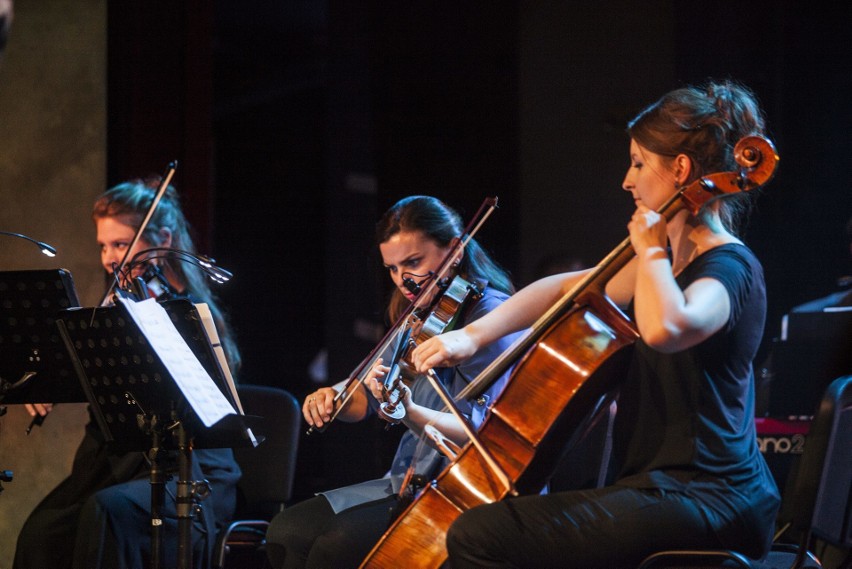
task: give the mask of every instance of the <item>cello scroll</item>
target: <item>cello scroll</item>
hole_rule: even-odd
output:
[[[768,183],[774,175],[779,158],[774,146],[770,140],[762,136],[753,135],[741,138],[734,148],[734,159],[740,167],[737,171],[715,173],[703,176],[683,189],[680,196],[684,204],[694,216],[705,205],[714,199],[726,195],[752,191]]]

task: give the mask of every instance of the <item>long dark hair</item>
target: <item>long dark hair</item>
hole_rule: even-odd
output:
[[[123,223],[135,229],[141,226],[143,220],[155,197],[160,182],[158,178],[136,179],[121,183],[111,188],[95,200],[92,216],[95,221],[102,218],[117,218]],[[177,256],[170,255],[161,259],[161,266],[166,267],[191,295],[194,301],[208,304],[219,332],[220,338],[232,371],[237,372],[241,359],[228,322],[215,296],[210,288],[208,278],[197,266],[180,260]],[[191,228],[181,208],[175,187],[169,186],[159,202],[141,237],[153,247],[163,246],[162,228],[171,232],[171,248],[197,254],[191,235]]]
[[[400,232],[421,232],[428,238],[433,240],[441,247],[448,247],[454,238],[463,236],[464,228],[461,218],[456,211],[434,197],[417,195],[403,198],[386,211],[376,226],[376,242],[378,246]],[[508,273],[496,263],[474,238],[467,243],[457,274],[466,280],[471,281],[487,282],[489,287],[511,295],[516,291]],[[409,302],[399,290],[395,290],[388,306],[388,315],[392,322],[404,311]]]
[[[744,136],[765,134],[765,119],[753,92],[735,81],[726,80],[718,82],[710,81],[703,85],[686,87],[671,91],[639,113],[628,125],[627,133],[640,145],[657,154],[672,158],[683,153],[691,159],[693,166],[691,181],[705,174],[738,169],[733,152],[734,146]],[[718,202],[720,218],[728,231],[736,234],[747,219],[754,199],[754,191],[727,196]]]

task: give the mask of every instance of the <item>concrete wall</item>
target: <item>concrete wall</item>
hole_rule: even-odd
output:
[[[25,241],[0,236],[0,270],[68,268],[72,273],[83,304],[96,303],[102,289],[98,259],[90,210],[94,197],[104,189],[106,162],[106,0],[40,0],[36,2],[17,2],[9,43],[0,66],[0,230],[21,232],[54,245],[60,253],[50,260]],[[30,510],[70,471],[71,459],[82,434],[85,417],[85,404],[66,404],[58,407],[42,427],[24,436],[29,419],[20,405],[9,406],[7,414],[0,419],[0,468],[14,471],[14,482],[5,483],[0,499],[0,569],[11,567],[17,533]]]

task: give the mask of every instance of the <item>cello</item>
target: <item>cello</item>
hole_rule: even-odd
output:
[[[475,397],[515,364],[510,379],[476,436],[451,458],[451,463],[415,497],[406,510],[398,517],[362,563],[361,568],[398,568],[400,559],[409,560],[418,567],[440,567],[447,557],[445,537],[451,523],[463,512],[478,505],[499,501],[512,494],[538,492],[546,483],[559,460],[566,440],[575,432],[590,409],[615,386],[639,334],[630,320],[606,297],[605,286],[635,255],[628,237],[561,298],[516,343],[489,366],[456,399]],[[767,183],[774,174],[779,158],[772,143],[762,136],[746,136],[733,148],[737,171],[708,174],[683,187],[657,210],[668,220],[685,208],[695,215],[711,200],[729,194],[752,191]]]

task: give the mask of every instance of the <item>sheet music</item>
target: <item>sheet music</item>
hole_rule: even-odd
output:
[[[230,392],[236,404],[240,414],[245,414],[238,395],[233,377],[230,370],[225,354],[224,349],[221,343],[209,306],[205,303],[196,303],[194,304],[199,314],[204,328],[224,375]]]
[[[123,304],[155,352],[159,357],[202,422],[208,428],[229,414],[236,414],[234,409],[215,384],[177,330],[164,308],[153,299],[135,302],[118,297],[119,302]]]
[[[238,408],[239,414],[246,415],[242,407],[233,377],[230,370],[225,353],[218,334],[209,306],[205,303],[196,303],[195,306],[201,318],[202,324],[222,370],[229,389]],[[259,443],[250,428],[246,428],[246,432],[252,445],[256,447]]]

